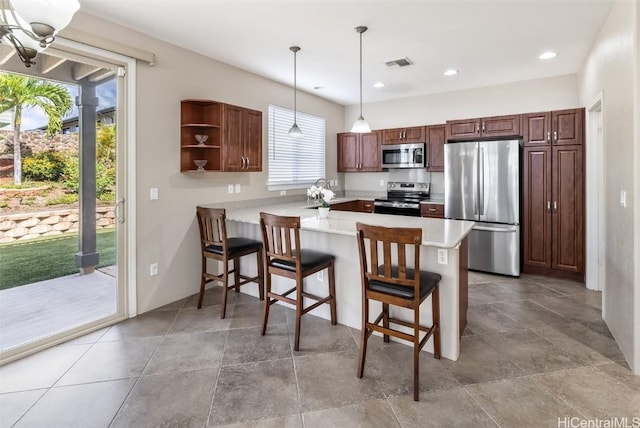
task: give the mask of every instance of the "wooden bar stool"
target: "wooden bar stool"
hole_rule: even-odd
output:
[[[420,270],[420,248],[422,240],[422,228],[390,228],[367,225],[358,222],[356,225],[361,267],[362,297],[362,325],[359,363],[357,376],[362,379],[364,368],[368,338],[375,331],[382,333],[384,342],[389,342],[389,335],[413,342],[414,364],[414,400],[419,402],[419,353],[430,337],[434,337],[434,358],[440,359],[439,292],[440,274]],[[427,327],[420,325],[420,305],[430,294],[432,298],[432,326]],[[389,312],[389,304],[414,310],[414,320],[410,322],[390,317]],[[369,322],[369,300],[382,302],[382,311],[373,322]],[[413,335],[389,327],[390,322],[413,329]],[[413,247],[413,263],[408,263],[408,255],[411,260],[411,247]],[[420,340],[420,330],[426,333]]]
[[[261,335],[265,335],[270,306],[278,301],[283,301],[295,306],[296,316],[294,350],[299,351],[301,316],[314,309],[324,303],[329,303],[331,310],[331,324],[336,325],[335,277],[334,272],[334,264],[335,256],[313,250],[301,249],[299,231],[301,218],[280,216],[260,212],[260,222],[265,250],[266,282],[266,295],[264,317]],[[304,291],[304,278],[324,269],[328,269],[329,289],[329,296],[322,298]],[[271,290],[271,275],[278,275],[296,280],[295,286],[281,294],[277,294]],[[303,301],[304,297],[317,301],[304,309]],[[295,298],[286,297],[295,292]]]
[[[260,300],[264,300],[264,288],[263,247],[261,241],[239,237],[227,238],[226,227],[226,213],[224,209],[197,207],[197,216],[200,232],[202,260],[202,268],[200,292],[198,302],[198,310],[202,307],[206,283],[213,281],[222,282],[222,299],[221,318],[225,319],[228,288],[234,288],[237,294],[240,290],[240,286],[252,282],[257,282]],[[257,255],[257,276],[249,277],[240,273],[240,257],[254,253]],[[223,272],[218,275],[207,273],[207,258],[222,262]],[[234,277],[234,284],[229,286],[229,277],[232,273]],[[229,271],[229,260],[233,260],[233,269]]]

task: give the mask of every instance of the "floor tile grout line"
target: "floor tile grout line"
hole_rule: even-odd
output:
[[[547,392],[570,408],[574,410],[577,414],[586,419],[588,418],[588,416],[579,411],[560,395],[556,393],[550,389],[545,385],[535,378],[538,376],[545,375],[546,373],[541,374],[537,374],[531,376],[533,382]],[[566,370],[558,370],[561,371],[567,371],[572,369],[568,369]]]
[[[486,414],[495,424],[498,428],[501,428],[501,426],[495,418],[477,401],[470,393],[467,389],[466,386],[463,386],[462,389],[465,394]]]
[[[178,309],[175,314],[173,319],[166,329],[162,336],[147,336],[150,337],[159,337],[161,338],[154,349],[151,353],[144,366],[137,377],[136,380],[127,394],[122,401],[116,412],[114,414],[109,423],[110,428],[123,408],[125,404],[140,381],[143,375],[149,364],[157,352],[159,348],[168,334],[168,333],[178,317],[181,310],[182,309]]]
[[[222,362],[223,362],[225,352],[229,335],[229,330],[227,330],[227,333],[223,347],[220,357],[220,361],[216,375],[216,378],[211,396],[206,422],[205,426],[209,426],[209,424],[214,405],[215,398],[218,387],[218,383],[220,379],[220,375],[223,368]]]
[[[97,341],[89,345],[86,351],[82,353],[74,363],[63,373],[61,375],[53,384],[46,388],[46,390],[16,421],[12,426],[14,426],[20,422],[36,405],[37,403],[41,401],[44,396],[49,393],[66,374],[98,343]],[[81,345],[73,345],[76,346],[83,346]],[[108,331],[111,327],[109,325]],[[16,392],[22,392],[21,390]]]

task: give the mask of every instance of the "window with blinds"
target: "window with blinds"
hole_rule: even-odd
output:
[[[319,117],[297,111],[297,123],[302,132],[302,136],[297,138],[288,137],[288,132],[294,122],[294,111],[279,106],[269,105],[268,140],[268,186],[269,190],[303,188],[315,183],[317,179],[325,176],[325,118]]]

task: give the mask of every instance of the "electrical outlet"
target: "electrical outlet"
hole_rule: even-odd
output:
[[[241,193],[241,185],[239,184],[235,184],[235,193]]]
[[[317,272],[316,277],[318,282],[323,282],[324,278],[324,270],[320,270],[322,271]]]
[[[229,194],[233,194],[234,192],[234,186],[233,184],[229,184],[228,187],[228,192]]]
[[[385,185],[384,180],[385,179],[380,179],[379,181],[379,185],[382,186],[384,186]]]
[[[159,197],[158,188],[150,188],[150,200],[157,200]]]
[[[150,271],[150,276],[153,276],[158,275],[158,263],[154,263],[150,264],[149,273]]]
[[[448,265],[448,250],[446,249],[438,249],[437,251],[437,255],[438,261],[437,259],[438,264]]]
[[[280,193],[281,196],[285,196],[286,194],[286,190],[281,190]]]
[[[334,181],[334,187],[337,187],[335,188],[339,187],[339,181],[340,180],[336,179]]]
[[[625,207],[626,209],[626,191],[622,190],[620,192],[620,201],[619,203],[621,207]]]

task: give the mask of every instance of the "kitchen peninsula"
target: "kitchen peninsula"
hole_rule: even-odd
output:
[[[391,227],[419,227],[423,229],[423,246],[421,250],[421,269],[439,273],[442,277],[440,284],[441,355],[449,359],[457,361],[460,351],[460,337],[466,323],[467,301],[467,236],[474,223],[469,221],[448,220],[367,213],[332,211],[327,219],[317,218],[317,210],[296,202],[275,205],[246,208],[227,208],[227,227],[229,236],[240,236],[261,240],[259,225],[259,212],[288,216],[299,216],[301,220],[301,247],[314,249],[335,255],[337,316],[337,322],[360,330],[362,313],[361,284],[358,249],[356,237],[356,222]],[[305,290],[318,295],[326,294],[326,279],[314,275],[305,279]],[[427,301],[421,306],[421,317],[427,325],[431,323],[431,304]],[[273,288],[283,290],[291,287],[290,281],[273,276]],[[242,260],[244,272],[256,272],[255,260],[246,257]],[[329,309],[323,305],[310,313],[329,320]],[[438,249],[444,250],[442,263],[438,264]],[[256,288],[247,288],[245,292],[257,296]],[[393,308],[394,312],[403,317],[402,308]],[[431,339],[425,349],[433,352]]]

